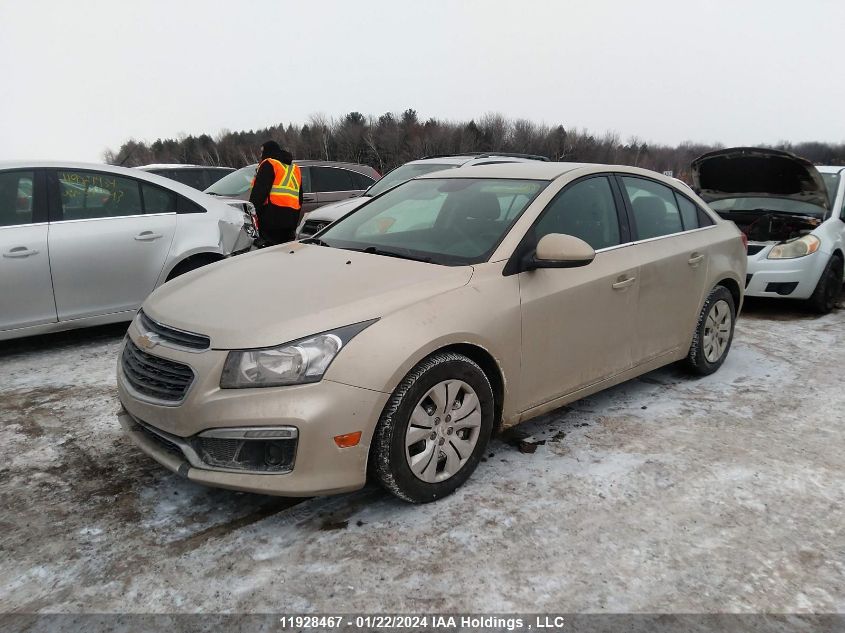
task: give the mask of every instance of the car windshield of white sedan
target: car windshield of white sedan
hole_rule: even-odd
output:
[[[827,211],[823,207],[809,203],[791,199],[767,197],[738,197],[715,200],[709,203],[710,207],[717,212],[726,212],[730,213],[737,212],[782,213],[818,217],[823,217]]]
[[[456,164],[428,163],[418,163],[416,164],[407,164],[399,167],[388,173],[376,183],[366,192],[366,196],[370,197],[374,197],[402,183],[422,175],[433,172],[458,167]]]
[[[252,165],[237,170],[228,174],[207,188],[204,192],[221,196],[238,196],[250,191],[256,171],[256,166]]]
[[[332,226],[311,241],[334,247],[431,262],[446,265],[466,265],[486,261],[522,212],[546,185],[548,181],[498,179],[433,178],[409,181],[375,199]]]

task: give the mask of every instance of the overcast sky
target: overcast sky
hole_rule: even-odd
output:
[[[256,128],[283,122],[303,123],[314,112],[336,117],[354,109],[368,115],[414,108],[420,116],[465,120],[490,112],[547,123],[665,143],[690,140],[738,145],[785,140],[845,142],[845,0],[728,0],[689,2],[651,0],[465,1],[456,0],[228,1],[147,0],[86,2],[0,0],[0,159],[43,158],[100,161],[105,148],[117,149],[123,141]]]

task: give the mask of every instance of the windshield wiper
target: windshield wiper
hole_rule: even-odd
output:
[[[308,243],[326,247],[331,247],[329,244],[319,238],[313,237],[309,237],[304,239],[300,240],[300,243]]]
[[[416,256],[409,253],[399,253],[399,252],[381,249],[374,246],[369,246],[362,249],[355,249],[366,253],[399,258],[426,263],[431,263],[432,261],[431,257],[421,256]]]

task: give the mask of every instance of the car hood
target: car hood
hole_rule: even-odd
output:
[[[310,213],[306,218],[310,221],[320,221],[333,222],[347,213],[361,206],[373,198],[365,196],[359,196],[328,204],[321,206]]]
[[[830,208],[826,187],[820,174],[809,161],[788,152],[773,149],[740,147],[714,151],[696,158],[691,164],[693,188],[706,202],[729,198],[746,197],[767,197],[791,199],[817,205],[826,209]]]
[[[384,316],[396,310],[467,284],[473,273],[472,267],[451,267],[307,244],[291,243],[242,255],[197,270],[179,277],[161,286],[144,302],[143,311],[160,323],[183,330],[209,335],[214,349],[242,349],[274,346],[306,336],[351,324]]]

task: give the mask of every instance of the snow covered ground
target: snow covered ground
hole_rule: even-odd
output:
[[[471,480],[452,497],[424,506],[407,506],[375,487],[337,497],[297,501],[198,487],[170,473],[132,447],[121,435],[116,419],[114,368],[123,327],[115,326],[0,344],[0,612],[348,612],[373,611],[410,612],[832,612],[845,610],[845,380],[845,310],[818,319],[776,302],[751,306],[738,326],[733,350],[721,371],[708,378],[692,380],[675,367],[662,369],[518,427],[545,443],[530,455],[497,438]]]

